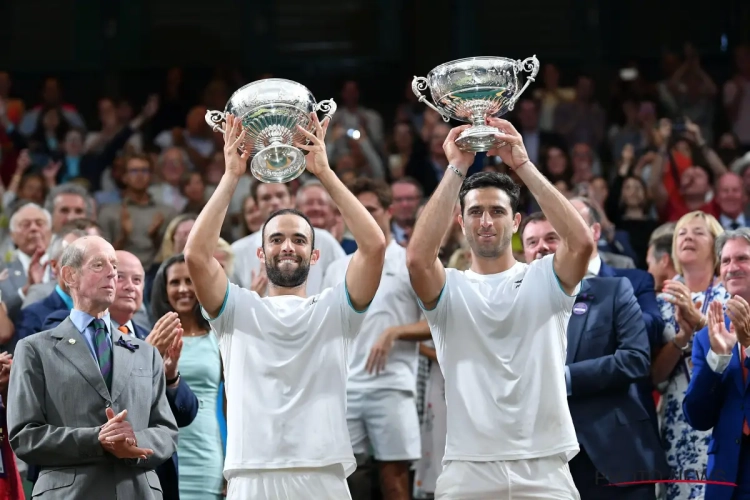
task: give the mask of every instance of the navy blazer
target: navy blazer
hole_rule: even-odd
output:
[[[198,399],[184,380],[180,379],[178,386],[173,390],[166,390],[167,399],[178,427],[185,427],[191,424],[197,415],[199,406]],[[156,468],[156,472],[159,478],[163,494],[163,500],[179,500],[178,463],[177,453],[175,453],[170,460]],[[44,329],[51,329],[57,326],[69,315],[69,311],[54,311],[45,320]],[[150,331],[137,324],[133,323],[136,337],[144,341]],[[35,481],[39,473],[39,468],[30,466],[28,476],[29,481]]]
[[[70,312],[65,302],[56,291],[54,291],[41,301],[36,302],[21,310],[15,325],[16,330],[15,334],[18,340],[40,332],[45,331],[44,327],[47,316],[54,312],[60,311],[64,318],[68,316]]]
[[[611,482],[622,482],[665,478],[669,477],[669,468],[656,430],[651,424],[648,413],[638,397],[636,382],[650,376],[650,350],[644,322],[630,282],[622,278],[590,278],[583,281],[567,329],[568,344],[566,365],[570,375],[570,394],[568,401],[579,443],[589,456],[597,470]]]
[[[708,449],[708,463],[705,479],[720,482],[736,483],[743,437],[743,419],[750,421],[750,392],[747,384],[743,379],[742,368],[740,362],[739,344],[735,345],[729,365],[721,374],[715,372],[709,367],[706,359],[710,346],[707,328],[703,328],[695,336],[692,349],[692,358],[693,370],[691,379],[683,400],[683,412],[688,423],[696,430],[705,431],[713,429]],[[705,484],[705,500],[730,500],[734,493],[735,487],[714,484]],[[746,358],[745,365],[750,368],[750,361]],[[725,317],[725,323],[729,329],[729,319]],[[742,478],[747,482],[750,478]]]
[[[634,291],[635,296],[640,307],[645,324],[652,355],[663,345],[663,332],[665,325],[656,297],[654,280],[651,274],[639,269],[615,269],[603,262],[598,275],[602,277],[623,277],[629,280]],[[658,419],[653,396],[654,387],[650,377],[637,382],[638,393],[642,403],[648,412],[653,426],[658,430]]]

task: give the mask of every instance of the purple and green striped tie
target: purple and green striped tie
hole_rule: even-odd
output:
[[[94,346],[99,367],[108,389],[111,389],[112,373],[112,350],[107,338],[108,332],[105,322],[100,319],[94,319],[92,324],[95,331],[94,336]]]

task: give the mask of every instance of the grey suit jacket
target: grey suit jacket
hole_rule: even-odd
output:
[[[633,260],[629,257],[624,255],[616,254],[608,252],[600,252],[600,256],[602,260],[608,265],[614,268],[621,269],[633,269],[636,267]]]
[[[34,303],[42,300],[48,297],[55,289],[57,282],[55,281],[49,281],[51,282],[35,284],[30,286],[26,295],[22,302],[21,309],[25,308]]]
[[[20,340],[16,347],[9,388],[7,422],[11,446],[20,460],[41,466],[40,476],[34,486],[32,498],[113,500],[118,499],[162,500],[161,487],[154,468],[170,459],[175,451],[178,429],[166,398],[162,360],[156,349],[142,341],[129,336],[125,338],[139,348],[133,351],[116,344],[123,335],[117,330],[113,330],[113,378],[111,394],[107,388],[98,366],[84,338],[68,317],[58,327]],[[104,451],[98,440],[99,429],[107,420],[105,411],[109,406],[117,413],[128,409],[127,421],[133,426],[139,447],[152,449],[155,453],[146,460],[121,460]]]
[[[18,318],[23,300],[18,293],[18,289],[26,285],[28,279],[27,274],[24,270],[22,264],[15,256],[11,261],[4,265],[2,269],[8,268],[9,273],[8,278],[0,282],[0,291],[2,294],[2,300],[6,305],[9,318],[15,322]]]

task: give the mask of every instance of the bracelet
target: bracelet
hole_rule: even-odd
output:
[[[464,178],[465,180],[465,175],[462,173],[455,167],[454,166],[449,164],[447,168],[453,171],[457,176],[463,180]]]
[[[690,345],[690,342],[686,343],[687,344],[683,347],[682,347],[679,345],[678,344],[674,338],[672,340],[673,345],[678,349],[681,351],[687,351]]]
[[[175,378],[166,380],[166,385],[168,386],[172,385],[179,380],[180,376],[180,373],[179,370]]]

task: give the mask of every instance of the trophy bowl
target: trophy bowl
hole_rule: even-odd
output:
[[[472,126],[460,134],[456,141],[457,146],[463,151],[484,152],[501,145],[495,135],[500,131],[496,128],[486,125],[486,117],[500,116],[512,110],[517,100],[535,78],[539,70],[539,62],[535,55],[523,60],[515,60],[499,57],[476,57],[461,59],[445,63],[431,70],[426,77],[414,77],[411,88],[419,100],[440,114],[445,122],[453,118],[457,120],[472,123]],[[519,75],[523,72],[529,72],[522,87],[519,84]],[[429,89],[434,105],[420,92]]]
[[[315,134],[313,121],[311,117],[311,112],[323,112],[325,116],[330,117],[335,113],[337,107],[333,99],[316,102],[311,92],[304,86],[296,82],[284,79],[270,78],[249,83],[237,90],[230,98],[224,111],[210,110],[206,113],[206,120],[213,130],[223,133],[227,115],[231,114],[240,119],[246,133],[244,141],[239,147],[242,152],[249,151],[252,157],[250,168],[254,177],[265,183],[282,183],[289,182],[300,176],[305,170],[305,152],[294,146],[295,142],[305,144],[310,142],[297,128],[297,124]]]

